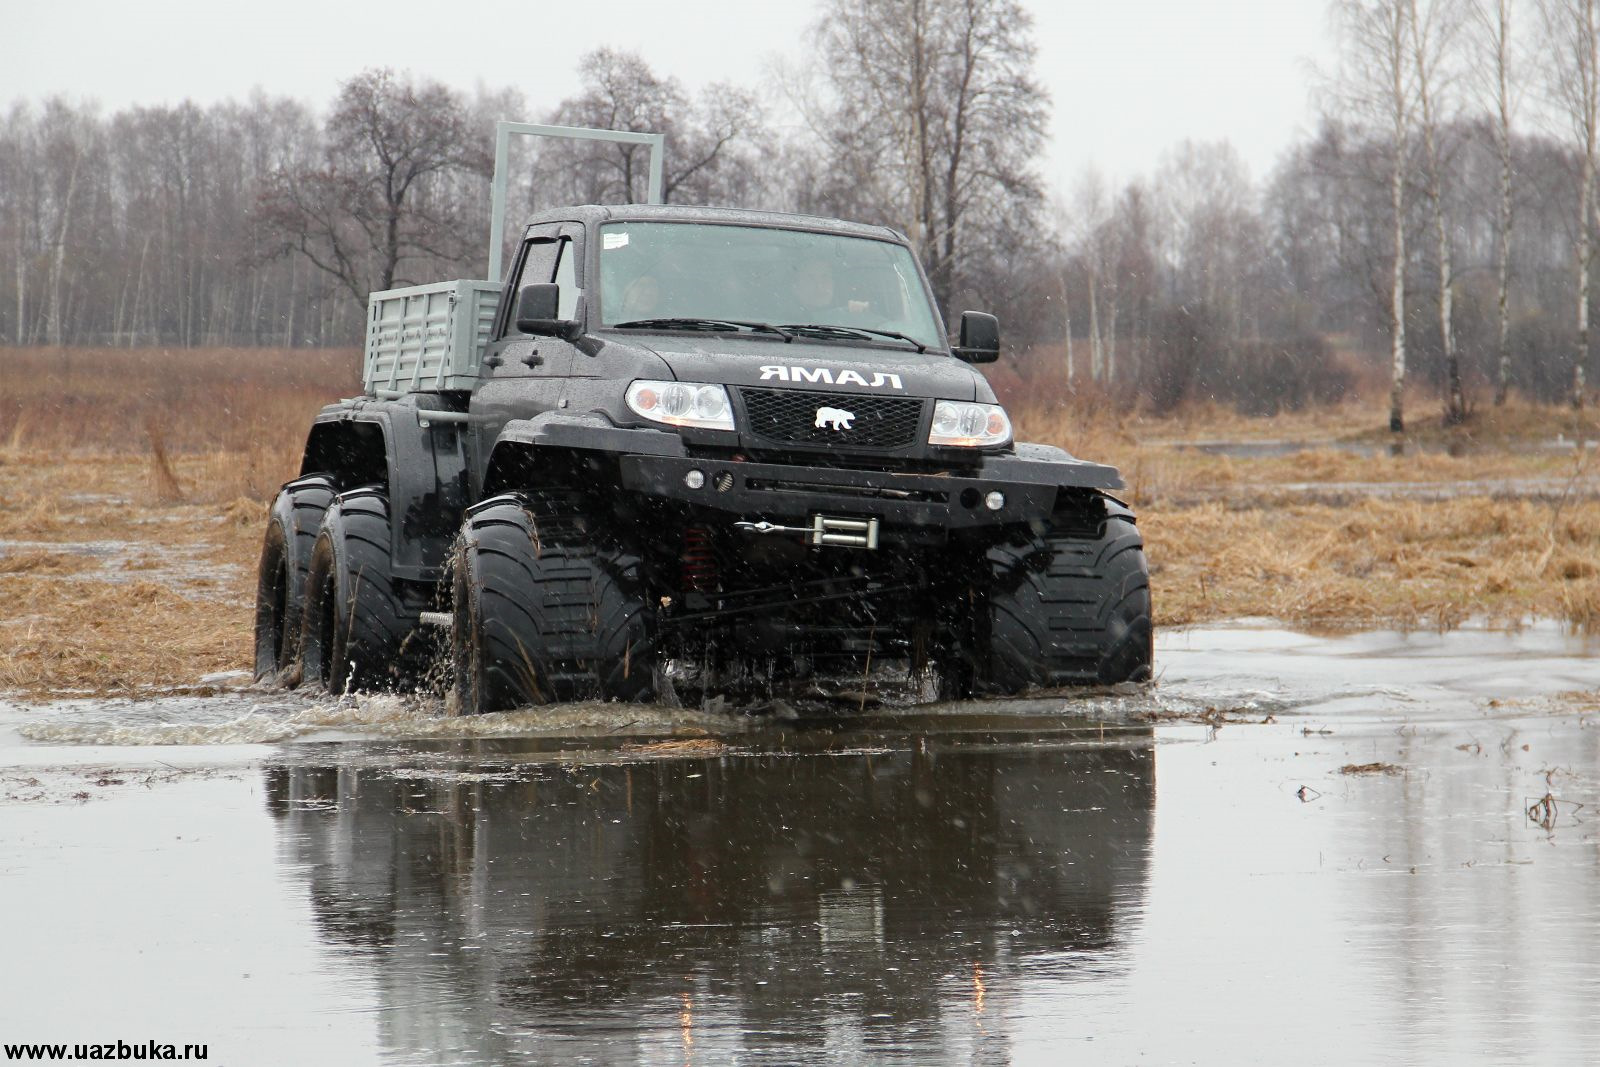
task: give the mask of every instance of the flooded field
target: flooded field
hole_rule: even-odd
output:
[[[789,707],[768,714],[594,705],[456,721],[392,697],[323,705],[302,696],[227,689],[142,700],[0,705],[0,903],[8,917],[0,1025],[5,1040],[205,1040],[214,1063],[831,1062],[1294,1061],[1416,1061],[1579,1062],[1600,1038],[1600,644],[1557,628],[1324,638],[1246,626],[1164,632],[1154,687],[917,707]]]

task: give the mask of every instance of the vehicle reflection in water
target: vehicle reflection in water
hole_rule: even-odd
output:
[[[588,764],[518,763],[517,742],[476,743],[452,765],[437,747],[422,771],[353,765],[269,768],[266,789],[292,879],[305,882],[323,940],[369,962],[382,1010],[377,1028],[389,1060],[619,1059],[666,1060],[893,1055],[923,1062],[1009,1048],[1005,995],[1026,968],[1029,984],[1119,973],[1120,951],[1146,892],[1155,762],[1147,730],[1098,747],[744,755]]]

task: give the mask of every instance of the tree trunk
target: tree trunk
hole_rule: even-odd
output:
[[[1406,367],[1405,298],[1404,165],[1402,152],[1397,148],[1391,179],[1391,203],[1393,214],[1393,230],[1394,252],[1392,268],[1391,317],[1392,351],[1392,377],[1389,428],[1391,432],[1400,433],[1404,431],[1403,392]]]
[[[1510,0],[1499,0],[1496,49],[1497,85],[1498,90],[1497,147],[1500,158],[1500,226],[1497,269],[1498,327],[1498,372],[1494,403],[1497,407],[1505,404],[1511,378],[1511,360],[1509,340],[1509,283],[1511,238],[1513,222],[1512,181],[1512,149],[1510,137],[1510,100],[1508,78],[1508,65]]]
[[[1577,334],[1573,359],[1571,405],[1580,410],[1584,402],[1585,376],[1584,371],[1589,345],[1590,253],[1590,189],[1594,179],[1594,163],[1592,149],[1585,152],[1580,168],[1579,219],[1578,238],[1576,244]]]
[[[139,316],[145,289],[145,275],[147,256],[152,237],[147,232],[142,246],[135,283],[130,320],[128,347],[133,347],[137,342],[139,330]]]
[[[1443,352],[1445,356],[1448,388],[1446,422],[1451,425],[1460,425],[1466,417],[1459,358],[1453,331],[1453,295],[1451,283],[1451,259],[1446,221],[1442,204],[1442,193],[1435,192],[1435,222],[1438,245],[1438,308]]]
[[[24,219],[22,209],[22,199],[19,195],[18,201],[15,240],[16,307],[15,342],[20,346],[25,343],[26,298],[26,259],[24,245]]]
[[[1097,383],[1104,378],[1104,356],[1098,321],[1098,302],[1096,276],[1092,270],[1089,275],[1089,329],[1091,349],[1091,380]]]
[[[1117,353],[1116,338],[1118,311],[1117,301],[1113,299],[1108,310],[1108,327],[1106,353],[1106,378],[1108,382],[1115,380],[1116,376]]]
[[[1582,0],[1579,51],[1577,58],[1578,95],[1582,113],[1578,118],[1583,144],[1580,172],[1578,231],[1575,251],[1576,263],[1577,330],[1571,377],[1571,404],[1576,410],[1584,407],[1585,367],[1589,346],[1590,261],[1591,253],[1591,200],[1594,178],[1597,125],[1600,121],[1597,110],[1600,94],[1600,51],[1600,40],[1597,36],[1594,0]]]
[[[1074,357],[1072,337],[1072,324],[1070,314],[1065,321],[1066,326],[1065,349],[1065,376],[1070,391],[1072,387],[1074,378]]]
[[[296,291],[297,275],[297,261],[291,257],[289,264],[289,283],[287,289],[288,298],[285,319],[283,342],[284,347],[291,347],[294,343],[295,315],[298,302],[298,296]]]
[[[78,161],[75,154],[70,173],[56,238],[50,279],[49,330],[50,343],[58,347],[62,345],[62,320],[63,312],[61,286],[64,273],[65,247],[77,179]]]
[[[1409,0],[1407,9],[1410,22],[1413,67],[1416,73],[1427,176],[1427,194],[1435,229],[1438,278],[1436,303],[1447,382],[1446,424],[1459,425],[1465,418],[1459,362],[1453,330],[1453,302],[1449,233],[1443,190],[1443,176],[1439,156],[1434,76],[1436,72],[1439,46],[1433,27],[1424,33],[1423,20],[1418,17],[1416,0]]]
[[[1391,205],[1393,220],[1393,251],[1391,307],[1392,369],[1389,430],[1396,434],[1404,432],[1403,395],[1406,365],[1405,310],[1405,271],[1406,253],[1405,240],[1404,193],[1407,141],[1406,132],[1407,118],[1398,19],[1400,10],[1397,5],[1390,66],[1391,79],[1391,98],[1394,139],[1391,175]]]

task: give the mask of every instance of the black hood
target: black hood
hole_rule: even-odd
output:
[[[824,392],[929,398],[969,401],[992,401],[989,385],[972,367],[945,353],[807,341],[725,336],[686,335],[665,337],[653,334],[647,340],[630,337],[628,342],[656,353],[670,368],[677,380],[742,386],[795,387]]]

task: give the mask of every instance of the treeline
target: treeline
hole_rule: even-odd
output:
[[[1419,378],[1438,389],[1447,422],[1461,421],[1475,405],[1520,389],[1540,399],[1584,403],[1595,357],[1590,329],[1600,104],[1600,0],[1335,0],[1329,11],[1340,34],[1340,65],[1321,77],[1322,116],[1315,135],[1287,150],[1265,182],[1255,185],[1228,144],[1184,144],[1171,151],[1155,175],[1110,190],[1091,173],[1057,204],[1062,312],[1072,373],[1132,384],[1159,409],[1199,394],[1233,399],[1245,411],[1270,411],[1341,396],[1356,382],[1381,381],[1390,394],[1390,428],[1404,428],[1406,384]]]
[[[366,294],[375,289],[483,273],[486,258],[493,121],[501,117],[666,134],[665,197],[669,202],[764,207],[882,220],[906,229],[922,252],[942,304],[975,292],[1005,310],[1024,311],[1008,283],[1012,253],[1040,250],[1042,183],[1034,170],[1049,102],[1032,80],[1031,23],[1015,0],[830,0],[818,24],[809,78],[795,78],[786,96],[805,132],[779,131],[750,90],[716,84],[694,97],[636,56],[603,48],[581,59],[582,92],[552,107],[530,105],[515,89],[469,96],[432,81],[381,69],[352,76],[320,118],[301,102],[258,95],[242,105],[137,107],[104,116],[95,106],[58,99],[14,103],[0,122],[0,254],[11,262],[0,278],[0,337],[15,344],[347,345],[359,337]],[[647,150],[597,142],[518,143],[513,154],[512,213],[565,203],[642,201],[647,196]]]
[[[1393,252],[1392,203],[1383,178],[1391,142],[1353,123],[1328,119],[1312,139],[1292,147],[1262,186],[1253,185],[1238,155],[1226,144],[1183,144],[1169,154],[1155,174],[1113,190],[1090,174],[1059,205],[1059,314],[1072,328],[1058,327],[1055,338],[1076,379],[1129,383],[1159,409],[1198,395],[1233,399],[1246,412],[1267,412],[1337,399],[1360,382],[1387,381],[1392,353]],[[1580,154],[1547,134],[1512,135],[1515,227],[1509,233],[1504,337],[1501,330],[1499,172],[1493,140],[1482,121],[1464,118],[1442,128],[1439,135],[1453,162],[1448,197],[1452,335],[1468,403],[1488,402],[1498,390],[1504,354],[1509,385],[1548,401],[1570,397],[1575,331],[1574,207],[1579,189]],[[1445,390],[1448,375],[1435,287],[1439,259],[1427,201],[1408,198],[1403,219],[1407,375]]]
[[[1592,354],[1588,327],[1599,112],[1596,0],[1337,0],[1343,65],[1324,79],[1324,115],[1314,136],[1288,148],[1271,174],[1257,182],[1227,143],[1176,145],[1154,173],[1113,187],[1089,171],[1052,196],[1037,168],[1051,103],[1037,83],[1030,21],[1015,0],[826,0],[804,66],[782,73],[780,105],[748,88],[714,84],[695,96],[635,55],[603,49],[582,58],[580,93],[551,107],[532,105],[512,89],[469,96],[427,80],[379,69],[355,74],[324,111],[260,94],[243,103],[132,108],[112,114],[61,99],[13,104],[0,122],[0,281],[0,339],[17,344],[320,345],[356,342],[367,291],[484,272],[492,120],[505,117],[667,134],[665,193],[669,200],[834,214],[899,227],[917,246],[947,317],[977,307],[1002,315],[1014,372],[1043,394],[1091,382],[1162,409],[1210,396],[1258,413],[1340,398],[1358,383],[1393,387],[1395,427],[1407,378],[1435,383],[1452,417],[1513,387],[1545,399],[1581,399]],[[646,149],[590,141],[515,146],[513,214],[562,203],[643,201],[648,171]]]

